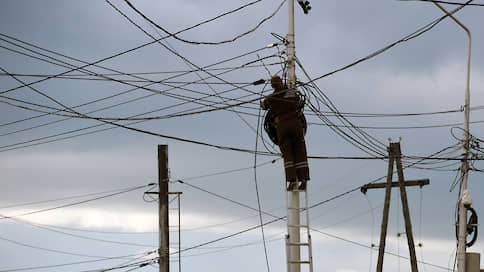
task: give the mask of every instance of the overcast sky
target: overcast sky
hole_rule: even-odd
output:
[[[170,191],[181,191],[181,248],[189,248],[260,224],[257,211],[232,203],[228,199],[257,208],[256,181],[258,185],[261,209],[276,216],[286,215],[283,166],[278,155],[258,155],[150,135],[110,125],[96,120],[75,118],[44,113],[73,114],[59,109],[71,108],[90,116],[108,118],[164,116],[158,120],[115,121],[120,124],[159,134],[226,147],[273,153],[279,151],[261,129],[264,113],[259,111],[257,99],[271,91],[264,84],[255,86],[250,83],[281,73],[285,56],[283,45],[266,49],[267,44],[280,42],[271,32],[285,37],[287,30],[287,5],[278,0],[264,0],[178,35],[182,39],[197,42],[215,42],[226,41],[252,30],[234,41],[217,45],[195,44],[169,38],[156,43],[152,41],[166,35],[130,8],[125,1],[2,0],[0,4],[0,135],[0,214],[12,216],[70,204],[141,186],[136,190],[80,204],[0,221],[0,272],[33,267],[25,271],[97,271],[157,257],[152,252],[157,246],[157,203],[142,193],[151,188],[144,185],[157,181],[157,144],[169,145]],[[459,144],[462,129],[468,39],[464,31],[448,18],[420,36],[397,45],[352,67],[326,77],[321,76],[361,59],[407,36],[444,14],[432,3],[387,0],[312,1],[312,10],[306,16],[296,3],[296,54],[305,70],[321,90],[341,113],[387,114],[385,117],[345,115],[354,125],[363,127],[384,154],[388,139],[401,142],[403,155],[424,157]],[[376,268],[377,251],[370,249],[372,244],[378,244],[384,195],[384,190],[373,190],[364,195],[357,190],[310,210],[315,271],[370,271]],[[455,250],[455,209],[459,186],[451,190],[460,165],[458,161],[438,162],[434,164],[420,164],[404,171],[407,179],[430,178],[430,186],[407,188],[415,238],[421,271],[445,271],[453,266]],[[376,152],[365,153],[337,134],[322,121],[325,117],[341,125],[318,95],[309,95],[305,112],[309,123],[306,139],[309,155],[334,159],[310,159],[309,203],[318,203],[384,176],[388,166],[386,160],[343,160],[334,157],[376,157]],[[183,271],[267,271],[261,232],[259,228],[243,234],[182,253]],[[132,4],[148,18],[169,32],[176,32],[249,3],[245,1],[169,1],[133,0]],[[454,15],[472,31],[471,86],[471,134],[483,140],[484,73],[483,6],[467,6]],[[409,271],[408,250],[404,227],[398,190],[393,190],[387,247],[385,271]],[[264,227],[270,271],[286,270],[284,244],[285,222],[281,221]],[[479,216],[484,208],[482,174],[471,170],[468,184]],[[457,158],[462,150],[457,146],[438,155]],[[177,232],[174,226],[171,234],[173,253],[178,249]],[[482,252],[484,245],[479,239],[468,251]],[[309,81],[299,66],[296,74],[300,83]],[[232,104],[246,102],[229,110],[207,110]],[[388,114],[431,113],[446,113],[393,117]],[[155,263],[137,271],[158,271]],[[177,255],[173,255],[172,271],[178,271]],[[171,225],[178,225],[175,208],[172,212]],[[41,80],[29,88],[20,86]],[[482,163],[476,162],[473,168],[482,169]],[[264,214],[263,222],[274,219]],[[448,11],[458,6],[446,4]],[[312,110],[322,113],[321,120]],[[417,160],[405,159],[405,165]],[[228,198],[218,198],[206,191]],[[82,69],[69,71],[96,62]]]

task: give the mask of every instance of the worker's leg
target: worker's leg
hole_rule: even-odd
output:
[[[304,134],[302,126],[300,122],[294,127],[296,128],[295,132],[294,151],[294,161],[296,170],[296,174],[298,179],[301,183],[300,189],[305,190],[307,182],[310,178],[309,173],[309,168],[307,159],[307,155],[306,146],[304,138]]]
[[[290,128],[287,124],[283,123],[284,124],[279,125],[277,129],[278,132],[279,146],[281,152],[284,160],[284,167],[285,171],[286,181],[292,184],[296,184],[296,171],[294,157],[292,136],[290,132]]]

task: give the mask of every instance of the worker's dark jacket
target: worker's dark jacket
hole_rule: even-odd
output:
[[[287,181],[296,181],[296,177],[300,181],[305,180],[309,180],[309,169],[307,161],[307,155],[304,137],[304,130],[300,118],[302,114],[299,109],[302,102],[296,90],[292,89],[285,89],[281,90],[276,90],[263,101],[261,105],[263,109],[269,109],[275,120],[277,132],[278,144],[284,159],[285,172]]]

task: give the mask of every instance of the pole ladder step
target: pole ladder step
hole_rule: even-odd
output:
[[[311,244],[307,243],[301,242],[303,243],[287,243],[288,246],[308,246]]]
[[[298,227],[307,228],[310,226],[303,224],[301,225],[288,225],[288,227]]]
[[[288,207],[288,209],[293,210],[295,210],[304,211],[308,209],[306,207],[300,208],[296,208]]]
[[[286,248],[288,271],[302,264],[307,264],[307,271],[313,272],[312,243],[310,232],[308,195],[307,188],[304,190],[295,189],[297,190],[288,191],[286,205],[288,214],[291,213],[297,219],[287,223],[288,235],[286,238]],[[298,199],[299,203],[293,201],[289,202],[289,197],[295,194],[299,195]],[[292,240],[289,233],[299,232],[296,239]],[[301,234],[307,235],[307,239],[301,239]],[[301,247],[305,247],[306,254],[301,255],[303,248]]]
[[[312,262],[308,261],[289,261],[289,263],[296,264],[294,263],[303,264],[309,264]]]

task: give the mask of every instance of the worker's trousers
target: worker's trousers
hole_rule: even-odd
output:
[[[294,116],[281,121],[276,124],[279,145],[284,161],[286,181],[293,182],[291,181],[296,181],[296,177],[300,181],[309,180],[309,169],[307,159],[307,154],[303,128],[298,116]]]

